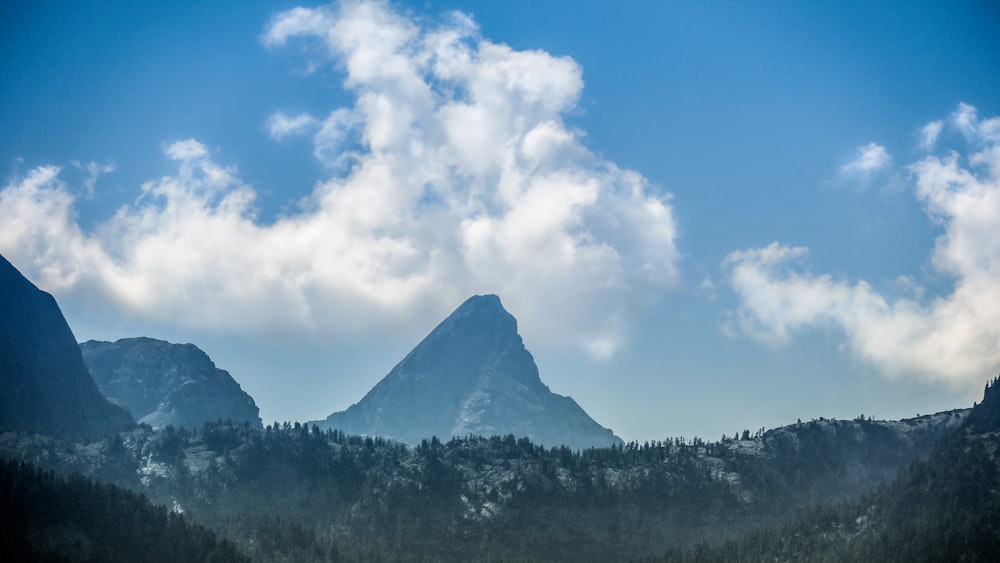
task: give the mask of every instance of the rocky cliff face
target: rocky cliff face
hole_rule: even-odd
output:
[[[9,262],[0,255],[0,431],[15,430],[58,435],[81,439],[99,438],[132,425],[131,417],[123,408],[113,405],[101,395],[88,373],[75,339],[54,298],[31,283]]]
[[[573,399],[552,393],[540,379],[536,365],[517,332],[517,321],[503,307],[497,295],[473,296],[440,324],[358,403],[317,423],[323,428],[334,428],[353,434],[379,435],[410,443],[434,436],[445,439],[455,436],[513,434],[549,446],[567,445],[573,448],[602,447],[622,443],[612,432],[596,423]]]
[[[90,341],[80,344],[84,360],[101,392],[127,406],[137,420],[157,428],[172,425],[179,427],[200,428],[205,422],[223,420],[249,423],[260,428],[259,410],[254,401],[226,371],[217,368],[207,354],[192,344],[175,344],[150,338],[141,337],[121,339],[115,342]]]

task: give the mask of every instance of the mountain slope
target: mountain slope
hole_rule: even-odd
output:
[[[533,442],[551,446],[565,445],[575,448],[599,447],[621,444],[621,440],[595,422],[573,399],[552,393],[541,381],[534,361],[517,332],[517,321],[503,307],[497,295],[471,297],[432,331],[358,403],[317,423],[321,428],[333,428],[352,434],[379,435],[414,444],[433,436],[444,438],[471,435],[503,435],[528,436]]]
[[[115,342],[90,341],[80,344],[84,360],[100,391],[106,396],[125,404],[137,420],[157,428],[171,424],[178,427],[200,428],[206,421],[229,420],[260,426],[259,410],[254,401],[226,371],[217,368],[207,354],[192,344],[176,344],[144,337],[121,339]]]
[[[872,498],[863,509],[863,525],[851,542],[840,547],[849,547],[848,554],[870,560],[893,561],[996,561],[1000,553],[1000,380],[994,379],[985,391],[983,401],[972,409],[965,422],[956,432],[942,439],[926,462],[917,464],[906,471],[889,487]]]
[[[901,472],[897,478],[876,493],[839,505],[822,506],[803,514],[787,525],[757,532],[740,540],[694,550],[674,549],[657,561],[673,563],[744,561],[882,561],[891,562],[996,561],[1000,551],[1000,385],[996,379],[986,389],[983,401],[972,408],[959,428],[941,438],[927,459],[913,464]]]
[[[112,404],[101,395],[86,369],[77,343],[54,298],[31,283],[9,262],[0,255],[0,390],[0,430],[17,430],[86,438],[100,437],[131,425],[131,418],[125,410]]]
[[[936,442],[960,428],[969,411],[959,410],[900,421],[818,420],[782,427],[746,438],[709,442],[675,439],[574,453],[565,448],[546,449],[514,436],[427,441],[411,449],[379,438],[364,438],[298,424],[271,425],[264,429],[238,424],[208,423],[197,433],[171,427],[155,432],[143,426],[103,444],[84,446],[42,436],[0,435],[0,456],[13,457],[64,473],[75,471],[139,489],[158,503],[183,509],[185,515],[230,539],[255,560],[321,561],[336,550],[346,560],[457,561],[621,561],[705,542],[717,543],[789,521],[798,513],[820,504],[847,501],[871,492],[917,460],[926,459]],[[813,533],[813,523],[777,537],[781,547]],[[832,531],[871,520],[865,503]],[[876,557],[805,558],[787,557],[778,560],[883,560]],[[752,552],[747,556],[714,559],[760,561]]]

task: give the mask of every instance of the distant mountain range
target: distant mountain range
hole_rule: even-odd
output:
[[[550,393],[517,332],[516,322],[494,295],[472,297],[439,325],[358,403],[316,425],[289,423],[260,426],[254,401],[199,348],[143,338],[77,344],[52,296],[38,289],[0,256],[0,513],[10,524],[0,536],[0,554],[16,560],[120,560],[149,559],[289,561],[400,560],[663,561],[995,561],[1000,549],[1000,380],[992,380],[978,406],[898,421],[816,419],[712,442],[679,438],[626,444],[591,419],[572,399]],[[104,389],[157,429],[134,423],[127,411],[102,397],[84,362],[84,356]],[[140,492],[162,506],[158,509],[118,486]],[[214,531],[186,525],[185,517]]]
[[[121,339],[115,342],[89,341],[78,345],[52,296],[38,289],[0,256],[0,382],[5,390],[0,396],[0,430],[19,430],[80,437],[94,437],[127,427],[133,419],[158,429],[170,425],[195,429],[206,423],[224,419],[261,427],[258,405],[226,371],[219,369],[203,351],[191,344],[176,344],[144,337]],[[621,445],[622,440],[593,420],[573,399],[553,393],[541,380],[536,366],[517,331],[517,323],[495,294],[471,297],[442,322],[356,404],[315,424],[351,434],[380,436],[415,445],[433,437],[512,435],[548,446],[568,446],[575,449]]]
[[[350,434],[381,436],[411,444],[435,437],[442,439],[474,435],[484,436],[513,434],[547,446],[565,445],[575,449],[621,445],[621,439],[592,419],[573,399],[553,393],[542,382],[532,356],[525,347],[517,331],[517,321],[504,308],[496,294],[471,297],[442,322],[357,403],[316,423],[321,428],[337,429]]]
[[[31,283],[8,261],[0,255],[0,431],[13,430],[85,438],[100,438],[135,424],[125,409],[112,404],[102,396],[88,373],[78,345],[54,298]]]
[[[87,341],[80,345],[85,363],[101,392],[106,396],[127,406],[137,421],[159,428],[169,425],[198,429],[206,422],[228,420],[239,423],[246,422],[257,427],[262,426],[258,408],[254,401],[226,371],[217,368],[208,355],[193,344],[176,344],[144,337],[121,339],[115,342]]]

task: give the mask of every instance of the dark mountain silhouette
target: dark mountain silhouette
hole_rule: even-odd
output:
[[[571,398],[554,394],[541,382],[536,365],[517,332],[517,321],[503,307],[497,295],[471,297],[441,323],[398,364],[358,403],[317,423],[322,428],[334,428],[352,434],[378,435],[414,444],[434,436],[442,438],[471,435],[512,435],[529,437],[533,442],[551,446],[567,445],[572,448],[602,447],[623,443],[611,431],[600,426]]]
[[[8,261],[0,255],[0,390],[0,430],[15,430],[60,435],[82,439],[100,437],[132,425],[131,418],[126,410],[111,403],[101,395],[84,365],[79,347],[54,298],[31,283]]]
[[[260,427],[259,409],[254,401],[226,371],[217,368],[208,355],[193,344],[176,344],[145,337],[121,339],[115,342],[89,341],[80,344],[84,361],[101,392],[106,396],[127,406],[137,420],[157,428],[171,424],[178,427],[199,428],[206,422],[220,420],[247,422]]]

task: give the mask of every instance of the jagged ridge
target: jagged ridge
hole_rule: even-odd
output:
[[[253,400],[225,370],[218,369],[206,353],[193,344],[177,344],[145,337],[119,339],[115,342],[87,341],[80,345],[84,360],[102,394],[126,405],[137,420],[157,428],[171,424],[178,427],[199,428],[206,422],[221,420],[250,423],[260,428],[259,409]]]

